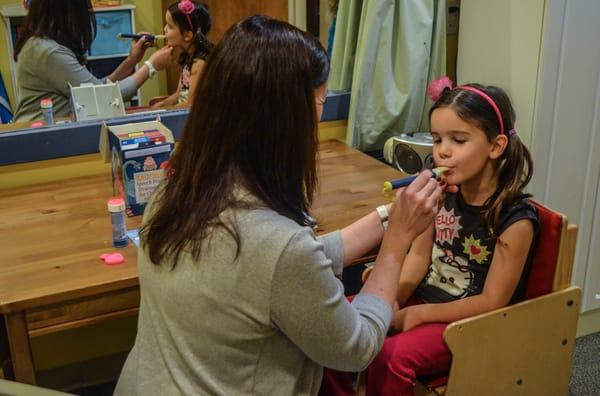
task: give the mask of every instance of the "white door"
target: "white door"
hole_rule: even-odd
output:
[[[571,222],[579,224],[579,232],[572,283],[583,287],[582,312],[600,308],[600,22],[600,0],[547,0],[545,16],[532,144],[531,148],[535,163],[534,178],[530,189],[538,199],[553,208],[566,214]]]

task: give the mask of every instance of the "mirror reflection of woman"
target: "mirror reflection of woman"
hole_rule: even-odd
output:
[[[71,116],[70,94],[68,84],[78,86],[84,83],[102,84],[111,81],[118,81],[123,99],[128,100],[132,98],[140,86],[157,71],[165,68],[170,63],[172,48],[168,47],[157,50],[144,65],[132,74],[136,65],[141,61],[150,43],[144,38],[134,42],[127,58],[109,75],[102,79],[97,78],[89,72],[86,66],[86,54],[89,50],[96,35],[96,20],[90,0],[31,0],[19,39],[15,47],[14,58],[16,62],[17,84],[19,95],[14,122],[38,120],[43,119],[39,101],[44,98],[52,99],[55,117],[62,118]]]

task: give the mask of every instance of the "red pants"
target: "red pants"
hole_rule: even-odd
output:
[[[414,395],[415,382],[418,377],[431,377],[445,373],[449,370],[451,361],[451,354],[443,340],[443,333],[447,325],[446,323],[429,323],[387,338],[384,342],[383,348],[366,370],[366,384],[368,396],[385,396],[390,395],[403,396]],[[346,396],[355,395],[352,373],[339,372],[329,369],[325,369],[320,394],[322,396]]]

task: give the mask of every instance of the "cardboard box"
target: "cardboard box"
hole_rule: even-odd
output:
[[[166,176],[168,162],[174,147],[173,133],[158,120],[154,121],[110,126],[103,123],[100,140],[100,152],[105,162],[112,162],[113,196],[125,198],[127,216],[133,216],[142,214],[146,204],[156,188]]]

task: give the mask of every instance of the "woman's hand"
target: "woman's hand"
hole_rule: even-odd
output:
[[[159,49],[150,56],[149,60],[157,71],[165,69],[172,61],[172,55],[173,47],[166,46]]]
[[[438,211],[438,206],[443,193],[441,188],[436,180],[431,177],[431,171],[424,171],[407,187],[398,191],[396,200],[392,206],[389,218],[389,226],[388,231],[396,237],[408,238],[411,242],[430,225]]]
[[[142,38],[133,41],[132,45],[131,45],[129,57],[132,63],[136,65],[143,59],[146,49],[150,47],[154,44],[154,41],[147,39],[149,38],[143,34],[150,34],[148,33],[142,32]]]

